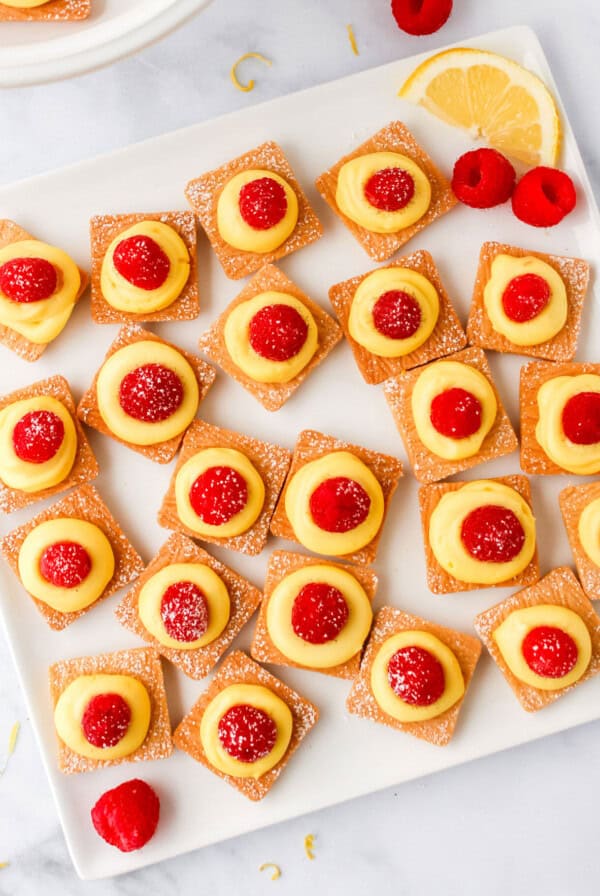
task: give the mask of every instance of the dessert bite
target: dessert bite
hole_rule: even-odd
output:
[[[121,624],[151,644],[166,658],[191,678],[200,679],[208,674],[258,608],[263,594],[243,577],[210,555],[183,534],[173,533],[116,608],[116,615]]]
[[[521,436],[521,467],[526,473],[543,474],[572,473],[578,475],[592,475],[600,472],[600,365],[587,363],[556,364],[550,363],[530,363],[521,368],[520,389]]]
[[[74,21],[88,18],[91,13],[92,0],[3,0],[0,4],[0,22],[17,21],[27,22]]]
[[[377,261],[386,261],[414,236],[454,207],[457,201],[449,183],[403,123],[394,120],[353,151],[342,158],[316,180],[317,188],[325,200],[371,257]]]
[[[87,485],[74,491],[27,523],[7,534],[0,542],[0,551],[50,627],[61,631],[94,606],[134,580],[143,569],[143,562],[94,488]]]
[[[240,651],[235,651],[225,659],[208,688],[175,730],[173,737],[175,745],[254,802],[264,798],[318,718],[317,708]]]
[[[535,584],[519,592],[477,616],[474,621],[475,628],[524,709],[529,712],[534,712],[553,702],[573,688],[600,671],[600,620],[571,570],[565,566],[553,570]]]
[[[377,614],[360,669],[347,700],[347,707],[350,713],[384,724],[440,746],[446,745],[453,736],[462,704],[481,652],[481,644],[477,638],[421,619],[396,608],[384,607]]]
[[[387,380],[384,387],[384,392],[403,442],[416,479],[423,483],[434,482],[492,459],[511,453],[518,448],[518,441],[493,380],[484,352],[477,348],[470,348]]]
[[[375,558],[382,528],[391,498],[402,475],[402,465],[396,458],[350,444],[316,431],[306,430],[300,433],[293,454],[290,470],[271,523],[271,531],[274,535],[294,541],[316,553],[339,557],[360,564],[370,564]]]
[[[275,551],[269,559],[263,599],[251,649],[252,657],[261,662],[307,669],[351,680],[358,674],[363,646],[368,636],[373,615],[371,606],[377,586],[377,576],[365,567],[342,565],[295,553]]]
[[[467,329],[470,342],[488,350],[518,354],[554,361],[570,361],[576,353],[582,310],[589,280],[590,265],[581,259],[529,251],[513,246],[489,241],[482,246]]]
[[[313,242],[322,235],[322,228],[281,148],[275,142],[267,142],[218,168],[190,181],[186,188],[186,196],[206,233],[226,275],[232,279],[239,279]]]
[[[600,599],[600,482],[595,482],[583,485],[567,487],[559,493],[559,504],[578,575],[585,593],[590,600]]]
[[[329,298],[351,347],[360,372],[367,383],[377,384],[404,371],[464,348],[467,342],[466,336],[443,285],[433,258],[428,252],[419,250],[387,266],[332,286],[329,291]]]
[[[427,585],[434,594],[453,593],[488,587],[531,584],[539,579],[535,520],[531,507],[530,487],[527,477],[517,475],[491,479],[426,485],[420,488],[419,497],[427,570]]]
[[[92,263],[91,284],[91,313],[94,321],[101,324],[112,323],[191,320],[198,316],[200,308],[196,263],[197,245],[196,219],[192,212],[167,212],[154,214],[103,215],[92,217],[90,225]]]
[[[0,219],[0,342],[25,360],[32,361],[39,359],[47,347],[64,329],[76,304],[87,288],[88,277],[65,251],[36,239],[13,221]],[[3,7],[0,3],[0,21]]]
[[[341,339],[342,334],[337,323],[274,265],[266,265],[248,283],[199,341],[199,347],[227,373],[240,383],[268,410],[277,411],[296,390],[316,366],[320,364]]]
[[[118,651],[114,653],[60,661],[50,667],[49,674],[55,726],[58,742],[58,767],[65,774],[84,772],[129,761],[133,762],[166,758],[174,751],[162,670],[158,653],[150,647]]]
[[[206,395],[216,376],[216,370],[200,359],[149,332],[132,324],[123,327],[109,349],[103,363],[90,388],[81,399],[77,411],[79,418],[89,426],[159,463],[168,463],[174,458],[185,432],[195,417],[199,405]]]
[[[91,481],[98,476],[98,465],[87,438],[77,418],[75,405],[68,382],[61,376],[53,376],[0,398],[0,512],[9,513],[78,485]]]
[[[266,544],[270,521],[290,464],[291,453],[283,448],[197,420],[189,428],[166,495],[158,515],[158,522],[163,527],[184,533],[192,537],[252,555],[260,553]]]

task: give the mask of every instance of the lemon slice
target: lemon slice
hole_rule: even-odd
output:
[[[469,48],[454,48],[429,57],[416,69],[401,88],[399,96],[421,105],[446,122],[469,131],[474,138],[483,136],[489,144],[528,165],[555,165],[559,154],[561,133],[558,111],[553,97],[539,78],[515,62],[495,53]]]

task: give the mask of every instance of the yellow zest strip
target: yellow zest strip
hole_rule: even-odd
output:
[[[313,834],[308,834],[304,839],[304,847],[306,855],[309,860],[314,860],[315,856],[313,851],[314,847],[314,843],[315,837]]]
[[[17,720],[12,727],[9,736],[6,758],[4,764],[0,770],[0,775],[4,774],[9,763],[10,758],[15,750],[20,729],[20,724]]]
[[[349,24],[345,27],[347,28],[348,36],[353,53],[358,56],[359,52],[352,24]]]
[[[264,863],[258,868],[259,872],[262,872],[271,868],[272,872],[270,878],[273,881],[279,879],[281,876],[281,870],[277,864],[271,863]]]
[[[10,863],[6,861],[7,862],[1,862],[0,865],[0,870],[4,869],[8,867],[9,867]]]
[[[247,59],[256,59],[271,67],[272,61],[259,53],[249,52],[240,57],[231,68],[230,75],[232,82],[235,88],[243,92],[247,92],[253,90],[255,86],[255,82],[252,78],[246,85],[240,82],[237,75],[237,67]]]

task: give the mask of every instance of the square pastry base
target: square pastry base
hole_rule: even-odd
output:
[[[594,482],[585,485],[569,487],[561,491],[559,495],[559,504],[578,575],[585,593],[590,600],[600,600],[600,567],[593,562],[584,549],[580,539],[578,530],[580,517],[586,506],[600,498],[600,482]]]
[[[578,581],[572,571],[565,566],[552,571],[531,587],[522,590],[477,616],[474,621],[475,628],[524,709],[529,712],[535,712],[552,703],[587,679],[600,672],[600,617],[596,614],[590,601],[584,594]],[[515,610],[541,604],[552,604],[573,610],[583,619],[589,631],[592,643],[592,655],[589,667],[582,677],[572,686],[555,691],[545,691],[531,686],[517,679],[509,669],[492,634],[506,618]]]

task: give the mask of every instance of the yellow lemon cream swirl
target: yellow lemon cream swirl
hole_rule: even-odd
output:
[[[216,695],[207,706],[203,714],[199,729],[200,740],[207,759],[214,767],[223,773],[238,778],[249,778],[258,779],[276,766],[286,753],[291,739],[293,728],[293,718],[290,708],[280,697],[264,686],[244,683],[229,685]],[[244,762],[233,757],[225,750],[219,738],[218,727],[221,719],[231,708],[242,705],[249,705],[267,714],[275,724],[277,733],[274,746],[268,754],[253,762]]]
[[[567,403],[581,393],[600,393],[600,376],[593,374],[582,374],[574,376],[559,376],[542,383],[537,396],[539,418],[536,427],[536,439],[544,451],[553,462],[569,472],[580,475],[588,475],[600,472],[600,443],[580,444],[571,441],[565,433],[563,425],[563,413]]]
[[[485,479],[464,484],[459,490],[445,492],[430,516],[428,536],[431,549],[439,565],[450,575],[462,582],[487,586],[507,581],[520,574],[532,560],[536,546],[535,521],[531,509],[523,497],[514,489],[502,483]],[[524,537],[521,548],[517,554],[505,562],[481,561],[467,551],[462,539],[463,522],[474,511],[487,506],[496,506],[512,512],[522,527]]]
[[[233,362],[248,376],[255,381],[265,383],[286,383],[295,378],[308,364],[318,348],[318,329],[312,313],[300,300],[291,295],[275,291],[266,291],[238,305],[229,313],[225,323],[223,336],[226,348]],[[297,354],[284,361],[276,361],[263,357],[254,350],[250,341],[249,330],[251,322],[259,311],[273,305],[285,305],[295,310],[300,316],[307,326],[306,340]]]
[[[121,232],[110,244],[103,259],[101,271],[101,288],[103,296],[112,307],[125,313],[142,314],[157,312],[173,304],[182,292],[189,278],[190,270],[190,256],[187,246],[177,232],[164,222],[147,220],[136,224]],[[154,289],[141,288],[128,281],[116,268],[114,258],[115,249],[125,240],[137,236],[147,237],[154,241],[167,257],[169,262],[169,270],[166,278],[160,286]]]
[[[336,193],[336,203],[340,211],[353,222],[372,232],[383,234],[396,233],[413,225],[425,215],[431,203],[431,184],[425,173],[413,160],[402,154],[391,152],[376,152],[357,157],[345,163],[338,173]],[[400,169],[408,174],[414,182],[414,194],[404,207],[396,211],[390,211],[378,208],[371,204],[366,197],[364,189],[372,176],[386,169]]]
[[[0,479],[8,487],[28,493],[35,493],[54,486],[65,480],[71,472],[77,452],[78,440],[74,422],[67,408],[59,401],[52,397],[38,396],[14,402],[0,411]],[[15,451],[13,440],[13,433],[18,423],[28,414],[43,411],[50,412],[60,419],[64,428],[63,440],[53,457],[42,463],[29,462],[20,458]]]
[[[381,357],[392,358],[405,356],[416,350],[429,339],[437,323],[440,309],[438,293],[432,283],[421,274],[408,268],[398,267],[390,267],[377,270],[365,277],[357,288],[352,300],[348,320],[348,328],[352,338],[370,352]],[[382,295],[394,291],[405,293],[417,302],[420,313],[420,322],[415,332],[406,338],[392,338],[377,330],[374,320],[374,309]]]
[[[56,288],[49,297],[36,301],[15,301],[0,291],[0,324],[14,330],[34,344],[44,345],[52,341],[61,332],[71,315],[81,288],[81,275],[75,262],[62,250],[37,240],[24,240],[9,244],[0,250],[0,268],[7,263],[17,259],[38,258],[49,262],[54,268],[56,275]]]
[[[381,644],[373,661],[370,678],[371,689],[378,704],[386,714],[403,723],[418,722],[437,717],[450,708],[461,699],[465,692],[464,680],[458,660],[450,648],[434,635],[421,631],[404,631],[391,636]],[[389,681],[388,668],[390,661],[396,652],[407,647],[420,647],[434,656],[441,664],[444,674],[444,690],[440,697],[428,706],[421,706],[409,704],[396,694]]]
[[[217,206],[217,228],[222,239],[235,249],[261,254],[272,252],[285,242],[295,229],[298,219],[298,200],[295,192],[284,178],[271,171],[259,169],[251,169],[237,174],[228,181],[219,195]],[[285,215],[273,226],[262,229],[254,228],[244,219],[240,210],[240,191],[252,182],[264,178],[274,180],[284,191],[286,203]]]

